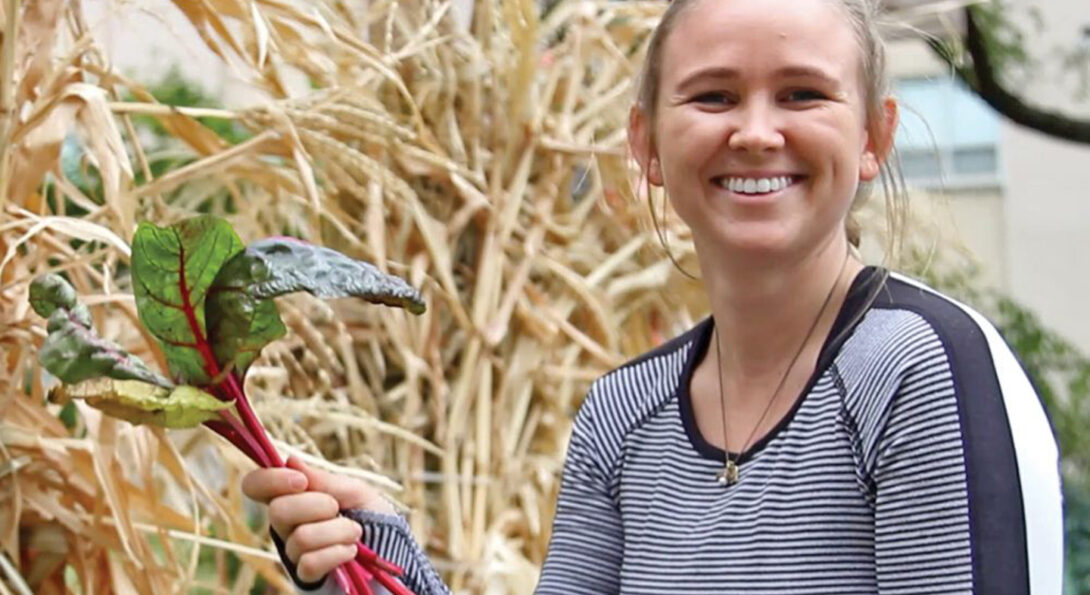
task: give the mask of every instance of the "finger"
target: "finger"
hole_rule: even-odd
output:
[[[372,510],[389,514],[395,513],[393,507],[372,488],[363,482],[356,479],[335,474],[309,467],[296,457],[290,457],[286,463],[289,468],[302,472],[307,477],[309,490],[325,492],[333,496],[338,502],[342,509],[359,508]]]
[[[355,558],[357,548],[355,544],[348,545],[338,544],[318,550],[305,553],[300,557],[296,567],[296,574],[301,581],[308,583],[317,581],[345,562]]]
[[[319,522],[336,518],[339,512],[339,506],[335,499],[327,493],[307,491],[302,493],[283,496],[273,499],[269,505],[269,514],[270,524],[279,536],[285,539],[289,537],[296,527],[304,524]]]
[[[244,478],[242,484],[243,493],[248,497],[258,502],[267,504],[273,499],[285,495],[303,492],[307,487],[308,481],[306,475],[296,470],[283,468],[269,468],[267,469],[258,469],[247,474]]]
[[[297,562],[304,553],[323,549],[332,545],[352,545],[359,541],[362,535],[362,529],[359,524],[347,518],[339,517],[329,520],[313,523],[298,525],[285,542],[285,552],[290,560]]]

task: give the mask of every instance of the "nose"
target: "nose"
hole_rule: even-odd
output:
[[[729,132],[728,145],[731,149],[755,153],[761,153],[782,148],[784,144],[784,138],[781,130],[775,119],[774,110],[760,101],[752,100],[740,106],[733,112],[737,119],[735,127]]]

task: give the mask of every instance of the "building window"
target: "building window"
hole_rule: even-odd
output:
[[[999,120],[994,111],[958,81],[951,78],[911,78],[895,82],[895,92],[901,103],[901,116],[896,141],[905,180],[911,185],[926,188],[945,188],[996,187],[1001,183],[999,152]]]

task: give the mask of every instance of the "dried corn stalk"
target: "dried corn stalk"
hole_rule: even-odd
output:
[[[137,330],[126,267],[134,222],[149,217],[163,224],[199,211],[226,216],[246,240],[286,231],[375,263],[421,287],[431,307],[424,316],[303,298],[286,300],[282,309],[291,334],[268,348],[253,367],[248,390],[268,428],[300,453],[375,482],[409,509],[413,528],[457,592],[530,593],[545,552],[570,419],[592,378],[690,325],[704,309],[697,287],[673,267],[667,252],[695,272],[686,232],[667,211],[656,234],[625,149],[624,124],[638,61],[661,2],[560,1],[543,14],[534,0],[477,1],[468,25],[460,22],[469,3],[384,1],[222,0],[160,2],[153,10],[189,22],[208,51],[268,98],[258,106],[235,110],[169,107],[111,66],[77,1],[6,1],[0,96],[0,502],[0,550],[14,569],[6,581],[39,592],[177,592],[201,585],[242,592],[258,577],[286,589],[260,523],[248,527],[237,483],[249,464],[201,433],[173,436],[117,424],[84,407],[64,412],[68,428],[42,396],[48,385],[35,361],[44,326],[25,303],[29,280],[46,271],[65,271],[88,304],[102,333],[148,361],[163,359]],[[137,132],[133,115],[154,116],[189,162],[155,177],[153,148]],[[232,145],[195,118],[229,119],[246,128],[247,138]],[[243,559],[243,571],[228,579],[225,551]],[[309,88],[292,89],[288,72],[305,75]],[[137,9],[118,1],[102,3],[118,13]],[[214,573],[199,563],[201,552],[212,552]],[[77,167],[66,166],[66,151],[75,152]]]

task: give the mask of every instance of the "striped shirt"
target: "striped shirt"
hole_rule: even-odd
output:
[[[868,268],[857,277],[822,349],[816,369],[793,408],[776,427],[740,457],[741,480],[728,488],[715,482],[725,454],[700,436],[688,391],[692,372],[707,352],[712,334],[712,320],[596,380],[575,419],[549,549],[537,594],[580,594],[734,593],[738,594],[901,593],[1060,594],[1062,582],[1062,517],[1057,447],[1041,404],[1013,355],[995,330],[980,314],[909,279]],[[408,570],[407,584],[421,595],[445,591],[399,519],[364,522],[366,539]]]

